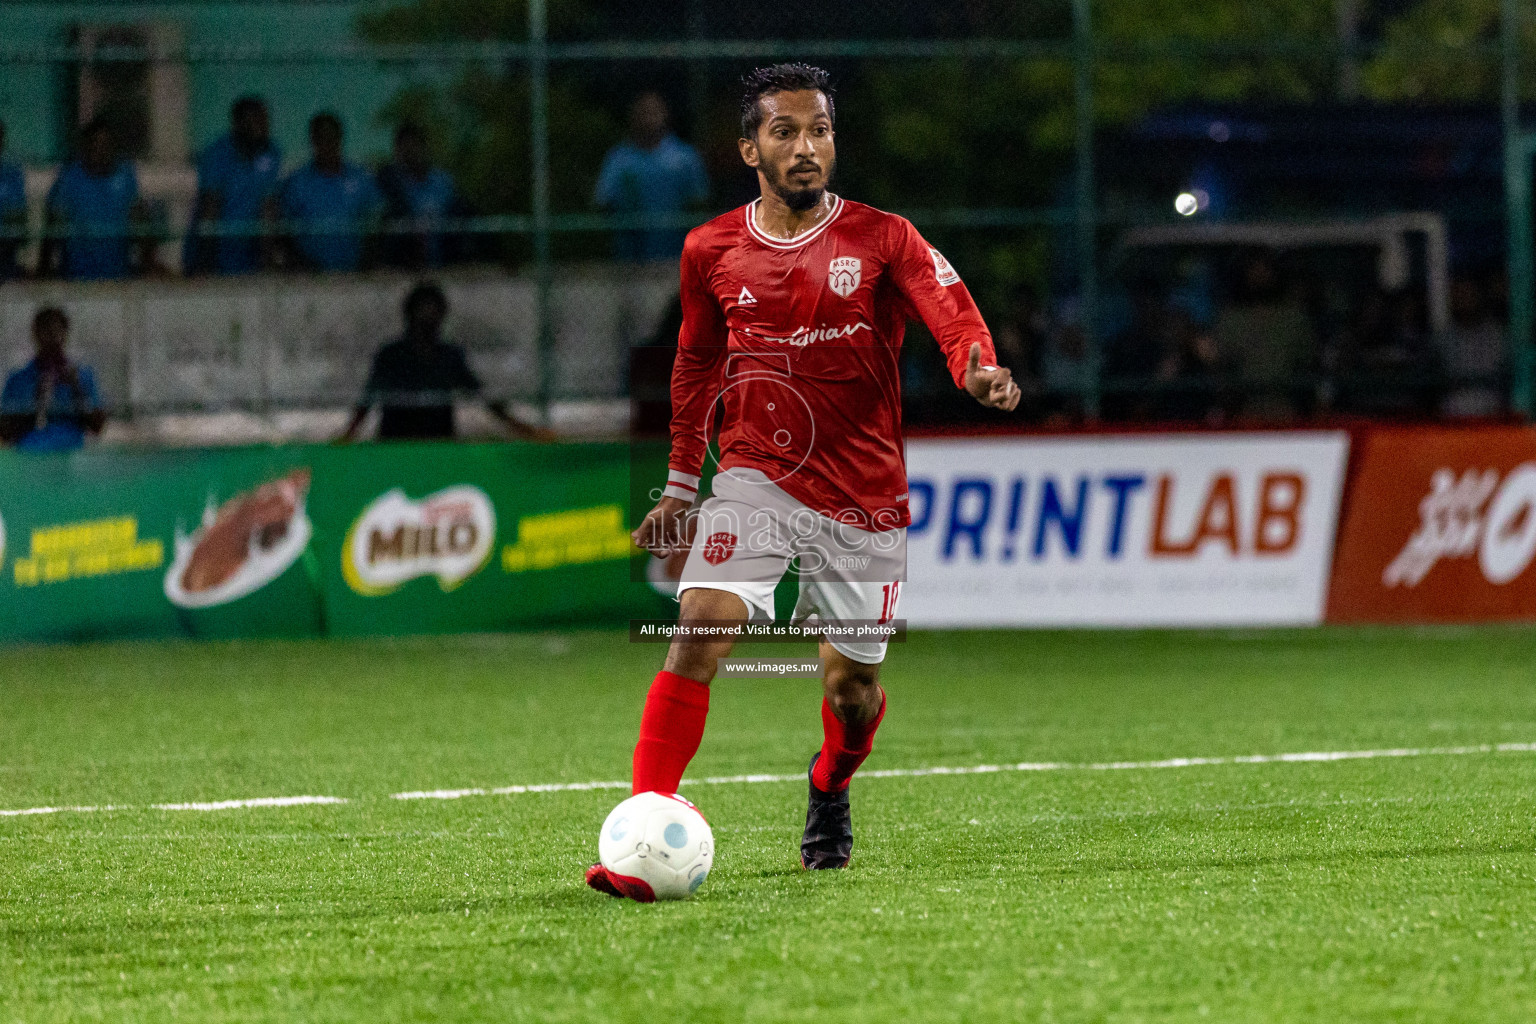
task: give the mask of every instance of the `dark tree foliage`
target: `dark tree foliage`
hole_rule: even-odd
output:
[[[1063,53],[1025,58],[823,60],[838,82],[839,190],[850,197],[899,210],[1046,207],[1068,199],[1075,126],[1072,63]],[[1304,0],[1093,0],[1094,29],[1100,52],[1093,75],[1095,121],[1103,129],[1126,124],[1161,106],[1188,101],[1309,103],[1335,98],[1341,70],[1334,3]],[[772,4],[699,0],[549,0],[550,36],[554,40],[719,38],[726,39],[988,38],[1067,41],[1071,32],[1071,0],[1019,3],[1000,0],[789,0]],[[700,147],[711,174],[717,209],[749,199],[757,188],[736,154],[737,80],[750,64],[738,60],[555,63],[551,78],[551,153],[556,210],[586,211],[604,151],[622,135],[627,102],[641,89],[658,89],[668,98],[679,132]],[[528,89],[524,67],[481,64],[449,74],[428,68],[390,104],[389,118],[413,117],[428,127],[436,153],[458,176],[475,207],[489,213],[527,213],[530,193]],[[1360,64],[1357,78],[1366,100],[1490,99],[1497,93],[1496,67],[1482,51],[1497,28],[1499,0],[1361,0],[1361,32],[1380,49]],[[415,0],[361,18],[363,36],[386,44],[526,39],[525,0]],[[1022,279],[1045,285],[1050,235],[1040,229],[940,232],[936,242],[956,251],[981,298],[1001,301]],[[560,240],[564,255],[602,255],[604,239],[578,236]],[[1286,43],[1282,55],[1258,53],[1259,45]],[[1440,56],[1425,56],[1425,44],[1441,46]]]

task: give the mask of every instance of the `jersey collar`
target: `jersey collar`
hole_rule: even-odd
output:
[[[839,215],[844,205],[841,197],[833,194],[832,210],[824,220],[812,229],[797,237],[787,240],[775,238],[760,229],[755,222],[756,211],[761,202],[760,198],[754,200],[743,208],[747,227],[751,236],[763,245],[779,250],[791,250],[805,245],[820,235]]]

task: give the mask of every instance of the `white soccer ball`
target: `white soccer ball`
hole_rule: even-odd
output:
[[[606,817],[599,839],[600,862],[611,873],[644,882],[658,900],[686,899],[693,895],[707,878],[713,859],[713,835],[707,821],[689,801],[677,795],[646,792],[625,799]]]

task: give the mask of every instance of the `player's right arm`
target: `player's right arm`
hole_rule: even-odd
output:
[[[696,498],[707,444],[710,413],[720,392],[721,367],[725,358],[728,335],[723,311],[708,285],[695,235],[690,235],[680,265],[682,321],[671,381],[672,414],[671,427],[672,445],[667,483],[660,499],[632,535],[635,544],[661,557],[689,544],[687,514]]]

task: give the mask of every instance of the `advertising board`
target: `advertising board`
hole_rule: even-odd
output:
[[[1474,622],[1536,618],[1536,573],[1530,570],[1536,555],[1536,429],[1514,427],[1426,428],[1374,430],[1360,447],[1343,524],[1328,605],[1328,621],[1347,623],[1380,622]]]
[[[631,562],[641,556],[628,539],[631,478],[664,479],[665,452],[643,453],[623,444],[495,445],[421,443],[346,447],[324,446],[145,452],[92,449],[67,455],[32,456],[0,451],[0,640],[66,640],[134,636],[210,637],[474,631],[574,622],[616,625],[635,615],[675,614],[676,605],[632,577]]]
[[[915,627],[1301,625],[1322,620],[1348,445],[1348,436],[1337,431],[1056,438],[913,439],[907,448],[912,524],[909,530],[908,577],[899,614]]]
[[[665,475],[665,446],[643,454],[617,444],[519,445],[408,444],[349,447],[322,446],[138,453],[97,449],[52,458],[0,453],[0,641],[179,635],[201,637],[464,631],[675,616],[677,605],[643,581],[662,562],[640,558],[626,535]],[[914,439],[908,445],[911,510],[908,570],[898,615],[914,627],[1295,625],[1322,621],[1349,439],[1340,432]],[[1525,532],[1490,553],[1496,576],[1518,562]],[[1412,537],[1414,521],[1397,529],[1389,562]],[[1438,461],[1407,504],[1413,517]],[[794,603],[794,578],[781,586],[783,613]],[[1524,456],[1499,464],[1501,484]],[[1510,495],[1533,486],[1519,475]]]

